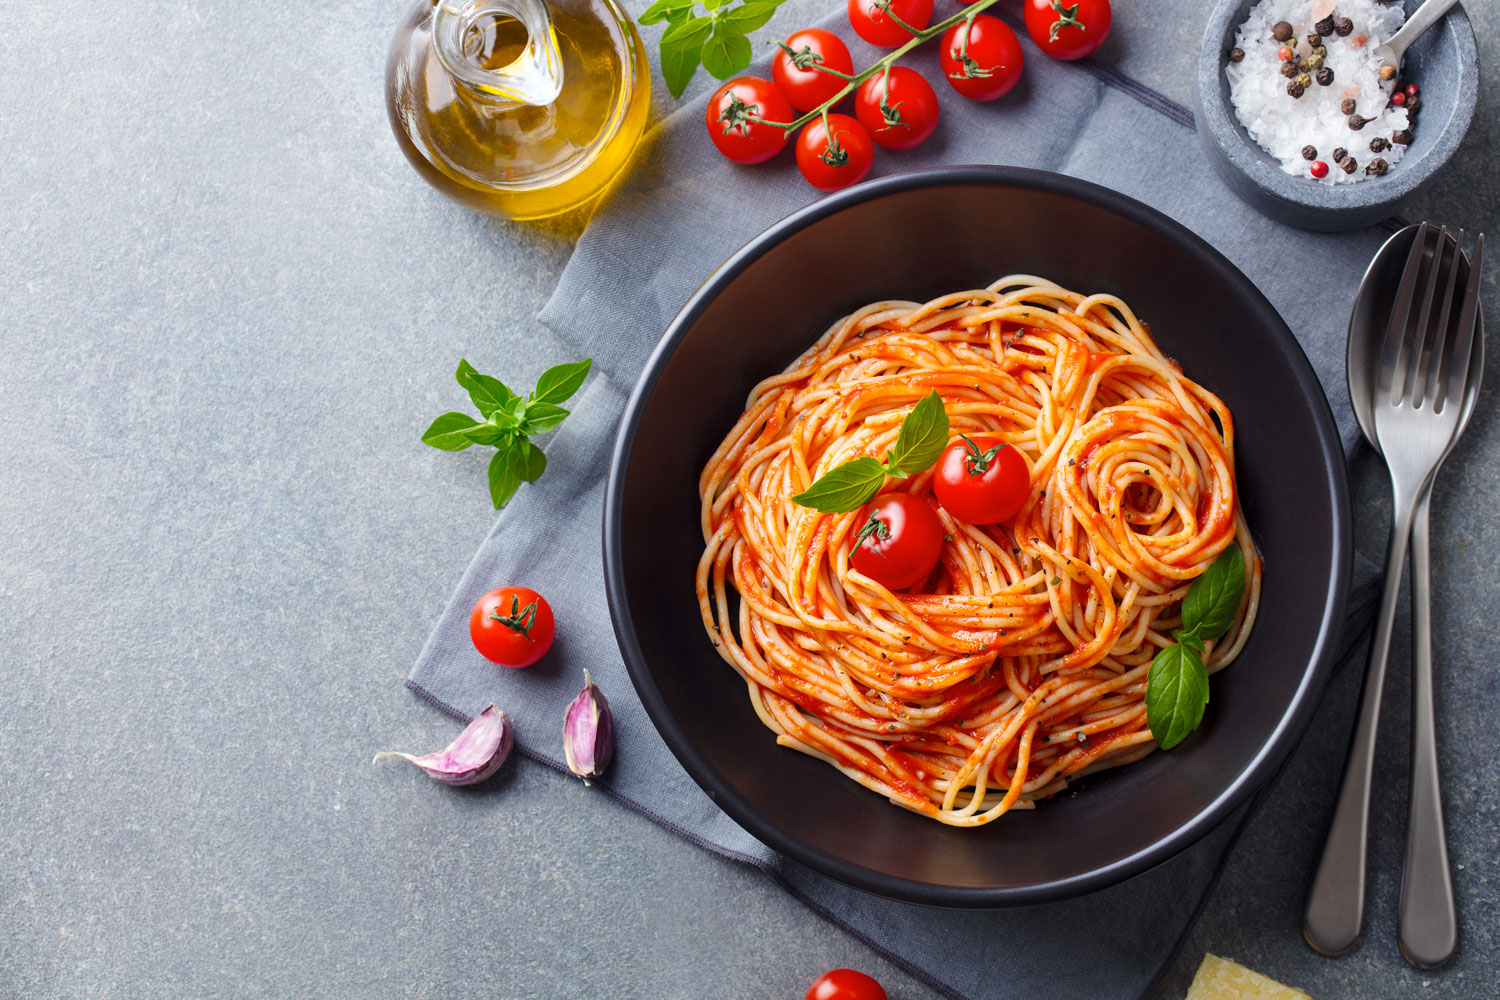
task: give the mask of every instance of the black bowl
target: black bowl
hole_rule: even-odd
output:
[[[773,848],[847,884],[884,896],[934,905],[989,907],[1056,900],[1103,888],[1162,863],[1204,835],[1270,777],[1307,724],[1335,657],[1350,578],[1350,519],[1344,463],[1329,406],[1303,353],[1274,308],[1232,264],[1187,229],[1132,199],[1074,178],[1017,168],[959,166],[885,177],[822,200],[778,223],[734,255],[699,289],[666,331],[626,406],[607,485],[604,524],[606,586],[616,634],[633,682],[651,718],[686,770],[735,821]],[[702,466],[741,412],[751,386],[788,365],[837,318],[878,298],[923,299],[985,284],[1007,273],[1040,274],[1078,291],[1115,293],[1128,302],[1190,376],[1221,395],[1236,416],[1238,474],[1247,516],[1265,559],[1261,619],[1240,659],[1217,677],[1202,727],[1175,750],[1082,781],[1072,793],[976,829],[955,829],[897,807],[817,760],[778,746],[751,709],[742,680],[713,650],[698,616],[693,573],[702,550],[697,483]]]

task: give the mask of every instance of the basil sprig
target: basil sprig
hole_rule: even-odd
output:
[[[1245,587],[1243,556],[1238,543],[1232,543],[1191,586],[1182,604],[1182,627],[1172,632],[1178,642],[1162,649],[1153,660],[1149,670],[1146,697],[1147,723],[1161,749],[1171,749],[1199,726],[1209,699],[1209,679],[1202,657],[1205,641],[1222,637],[1231,625]]]
[[[554,428],[571,412],[558,404],[577,393],[591,367],[591,359],[560,365],[544,371],[532,393],[522,398],[494,377],[479,372],[461,358],[455,375],[484,419],[480,421],[467,414],[454,411],[439,415],[422,435],[422,442],[445,451],[460,451],[477,444],[496,448],[487,472],[494,509],[503,508],[523,482],[533,482],[546,471],[546,454],[528,438]]]
[[[654,0],[637,19],[642,26],[665,22],[667,26],[660,40],[660,67],[663,78],[674,97],[680,97],[700,64],[719,80],[728,79],[748,67],[754,52],[748,35],[766,24],[783,0]],[[705,13],[697,13],[700,5]]]
[[[895,444],[883,463],[868,456],[857,458],[838,466],[821,476],[805,491],[792,498],[797,504],[826,513],[845,512],[859,508],[878,493],[887,476],[901,478],[923,471],[937,461],[948,445],[950,424],[940,396],[935,390],[921,400],[902,421]]]

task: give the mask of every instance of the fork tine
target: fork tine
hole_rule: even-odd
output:
[[[1445,407],[1449,402],[1460,405],[1467,386],[1468,374],[1474,342],[1478,333],[1477,320],[1484,235],[1480,233],[1469,259],[1469,272],[1460,311],[1455,343],[1448,365],[1448,371],[1442,387],[1443,395],[1442,402]]]
[[[1404,266],[1392,308],[1387,332],[1382,348],[1378,387],[1390,393],[1389,402],[1394,405],[1399,402],[1404,388],[1395,378],[1395,373],[1402,370],[1402,357],[1415,287],[1422,263],[1429,226],[1425,221],[1419,225]]]
[[[1451,310],[1457,275],[1462,263],[1462,251],[1465,232],[1461,227],[1453,238],[1453,247],[1445,274],[1444,292],[1437,318],[1432,327],[1431,343],[1419,372],[1415,391],[1436,411],[1444,380],[1447,376],[1445,349],[1452,315]],[[1450,235],[1444,226],[1440,239],[1439,252],[1447,249]]]
[[[1404,339],[1402,362],[1393,374],[1394,402],[1398,403],[1404,398],[1409,405],[1416,407],[1421,403],[1421,385],[1418,375],[1429,333],[1429,321],[1440,275],[1442,271],[1441,264],[1447,241],[1446,229],[1439,232],[1433,249],[1431,262],[1426,270],[1426,279],[1416,325]]]

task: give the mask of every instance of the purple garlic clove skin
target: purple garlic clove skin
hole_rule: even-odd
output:
[[[585,687],[569,706],[565,714],[564,747],[567,765],[573,773],[587,779],[600,776],[608,767],[612,759],[614,744],[612,715],[607,701],[601,690],[593,684],[587,669],[585,675]]]
[[[376,754],[374,760],[390,757],[400,757],[421,768],[431,779],[447,785],[461,786],[478,783],[493,775],[504,763],[514,745],[513,728],[507,714],[491,704],[475,718],[445,750],[421,756],[398,752],[383,752]]]

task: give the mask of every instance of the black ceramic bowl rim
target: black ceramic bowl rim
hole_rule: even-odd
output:
[[[1012,167],[974,165],[933,168],[883,177],[823,198],[783,219],[739,249],[702,284],[676,316],[651,355],[625,407],[609,467],[603,510],[603,563],[608,603],[615,633],[627,670],[648,714],[667,745],[697,784],[738,824],[771,848],[847,885],[885,897],[942,907],[992,907],[1037,904],[1075,897],[1113,885],[1167,861],[1203,837],[1270,779],[1302,734],[1318,702],[1337,655],[1352,570],[1352,534],[1347,479],[1339,437],[1326,398],[1301,347],[1269,301],[1230,261],[1198,236],[1149,206],[1102,186],[1051,172]],[[622,548],[626,473],[643,411],[671,356],[713,299],[742,272],[791,234],[858,204],[917,188],[951,186],[1015,186],[1081,200],[1159,233],[1200,258],[1243,296],[1256,318],[1292,361],[1298,392],[1313,401],[1315,444],[1326,471],[1334,515],[1331,527],[1333,573],[1309,662],[1286,710],[1253,759],[1212,802],[1171,833],[1120,859],[1073,876],[1025,885],[980,887],[936,885],[877,872],[814,848],[772,824],[716,772],[682,730],[655,683],[639,643],[626,593]]]
[[[1197,70],[1196,124],[1203,142],[1211,146],[1212,162],[1232,189],[1249,182],[1267,202],[1265,210],[1291,225],[1317,229],[1354,228],[1376,222],[1390,215],[1428,183],[1451,158],[1467,134],[1476,107],[1480,83],[1477,44],[1472,25],[1462,5],[1456,5],[1416,43],[1436,34],[1440,45],[1451,46],[1456,86],[1451,107],[1442,122],[1426,116],[1438,108],[1430,103],[1417,130],[1437,128],[1434,144],[1418,153],[1408,153],[1389,174],[1359,183],[1332,187],[1309,183],[1303,177],[1285,173],[1274,159],[1252,139],[1237,118],[1230,103],[1224,61],[1235,34],[1255,0],[1218,0],[1207,19]]]

